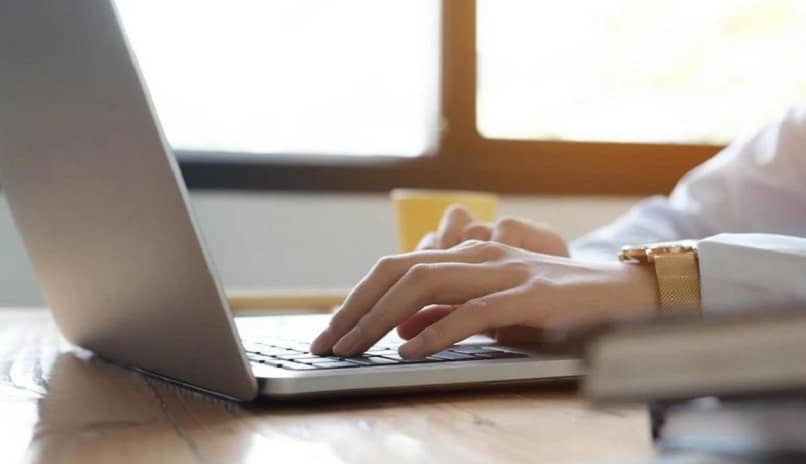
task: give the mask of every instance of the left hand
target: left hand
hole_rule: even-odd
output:
[[[412,338],[399,348],[400,355],[409,358],[422,357],[442,350],[470,336],[504,327],[522,326],[540,329],[560,328],[603,320],[618,314],[658,311],[658,291],[654,273],[647,267],[620,263],[592,263],[536,253],[495,242],[469,241],[447,250],[424,250],[382,258],[352,291],[329,325],[312,344],[312,352],[319,354],[333,353],[340,356],[354,356],[366,351],[388,332],[404,321]],[[434,307],[438,312],[431,311],[426,307]]]
[[[437,231],[426,234],[418,244],[417,249],[448,249],[468,240],[476,240],[498,242],[538,253],[569,257],[568,245],[562,237],[548,226],[525,218],[511,217],[503,217],[490,224],[476,221],[465,207],[458,205],[451,205],[446,210],[441,220]]]

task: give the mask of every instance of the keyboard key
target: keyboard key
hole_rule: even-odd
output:
[[[255,353],[247,352],[246,356],[250,360],[256,362],[262,363],[267,362],[271,362],[276,361],[275,359],[264,355]]]
[[[315,370],[318,368],[312,365],[294,362],[285,361],[282,362],[280,367],[291,370]]]
[[[282,361],[272,358],[260,355],[253,355],[247,354],[247,357],[251,362],[258,363],[275,367],[282,367]]]
[[[402,362],[400,360],[396,360],[383,357],[373,356],[362,356],[358,357],[344,358],[344,360],[364,365],[392,365],[399,364]]]
[[[382,357],[378,356],[372,356],[368,358],[371,365],[381,365],[398,364],[401,362],[396,360]]]
[[[256,352],[262,348],[268,348],[266,347],[268,346],[257,343],[249,341],[242,340],[242,345],[246,351],[249,351]]]
[[[366,351],[368,352],[366,353],[381,353],[387,351],[392,351],[397,352],[397,348],[391,348],[383,346],[374,346]]]
[[[292,350],[288,350],[283,348],[271,347],[263,346],[265,347],[259,347],[255,349],[251,350],[246,350],[251,352],[258,353],[263,355],[272,356],[290,354],[302,354]]]
[[[291,347],[297,349],[303,348],[304,349],[310,346],[311,341],[305,341],[289,340],[287,341],[279,341],[275,343],[276,346]]]
[[[310,363],[315,363],[329,361],[343,361],[343,358],[334,356],[316,356],[314,359],[304,360],[301,362]]]
[[[442,360],[449,360],[453,361],[464,360],[472,360],[479,359],[475,356],[470,354],[459,353],[446,350],[433,354],[431,357]]]
[[[298,362],[310,363],[319,360],[338,360],[339,358],[326,357],[310,354],[302,354],[293,358],[293,359]]]
[[[404,363],[417,363],[430,362],[434,362],[445,361],[441,359],[425,358],[419,358],[407,359],[400,356],[399,354],[395,353],[396,354],[384,355],[381,357],[389,359],[399,362]]]
[[[492,350],[485,353],[481,353],[476,356],[491,359],[496,359],[519,358],[525,358],[529,356],[526,354],[500,350]]]
[[[398,353],[397,349],[392,349],[384,348],[382,349],[371,349],[366,352],[366,354],[378,356],[393,355]]]
[[[387,351],[393,351],[397,352],[399,345],[387,344],[377,344],[373,346],[366,352]]]
[[[359,355],[361,356],[339,358],[339,360],[342,360],[357,363],[361,363],[365,360],[369,358],[369,356],[367,355]]]
[[[342,368],[349,368],[360,367],[360,364],[350,362],[341,360],[335,360],[337,361],[329,360],[324,361],[320,361],[311,363],[311,365],[317,368],[323,369]]]
[[[309,348],[306,346],[301,349],[297,349],[299,345],[293,344],[282,345],[282,344],[261,342],[253,340],[242,340],[242,344],[247,351],[250,351],[264,353],[271,353],[296,352],[305,352]]]
[[[448,351],[466,354],[470,354],[474,355],[487,353],[491,351],[497,351],[492,348],[481,346],[457,346],[449,349]]]
[[[400,345],[396,344],[388,343],[379,342],[381,343],[376,343],[376,344],[369,348],[369,350],[376,350],[393,349],[397,349]]]
[[[288,360],[293,360],[307,357],[310,358],[320,358],[317,356],[303,353],[295,352],[288,352],[280,354],[273,356],[279,359]]]

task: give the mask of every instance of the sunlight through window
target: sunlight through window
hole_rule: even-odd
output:
[[[795,0],[568,0],[560,2],[551,0],[479,0],[477,13],[479,65],[478,110],[477,122],[480,132],[488,138],[576,140],[585,141],[723,143],[754,130],[788,107],[806,101],[806,2]]]
[[[170,143],[177,149],[275,154],[372,155],[418,156],[433,149],[436,143],[439,112],[439,2],[432,0],[402,0],[379,2],[372,0],[294,0],[232,0],[227,2],[206,0],[117,0],[118,8]]]

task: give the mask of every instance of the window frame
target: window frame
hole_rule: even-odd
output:
[[[589,194],[640,195],[667,193],[684,173],[712,156],[724,147],[713,145],[613,143],[558,141],[489,139],[481,136],[476,127],[476,0],[442,0],[441,88],[440,109],[442,117],[438,146],[434,153],[414,158],[384,157],[277,155],[255,156],[241,153],[176,150],[176,156],[189,189],[220,190],[375,192],[401,187],[485,190],[513,194]]]

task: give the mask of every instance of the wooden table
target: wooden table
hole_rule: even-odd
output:
[[[62,340],[46,311],[27,309],[0,309],[0,462],[73,463],[297,463],[385,463],[410,462],[471,463],[516,462],[542,463],[595,462],[624,457],[650,456],[647,421],[643,409],[593,411],[576,397],[573,387],[540,387],[477,392],[462,392],[280,404],[264,402],[239,405],[158,381],[105,363],[86,352],[71,347]]]

